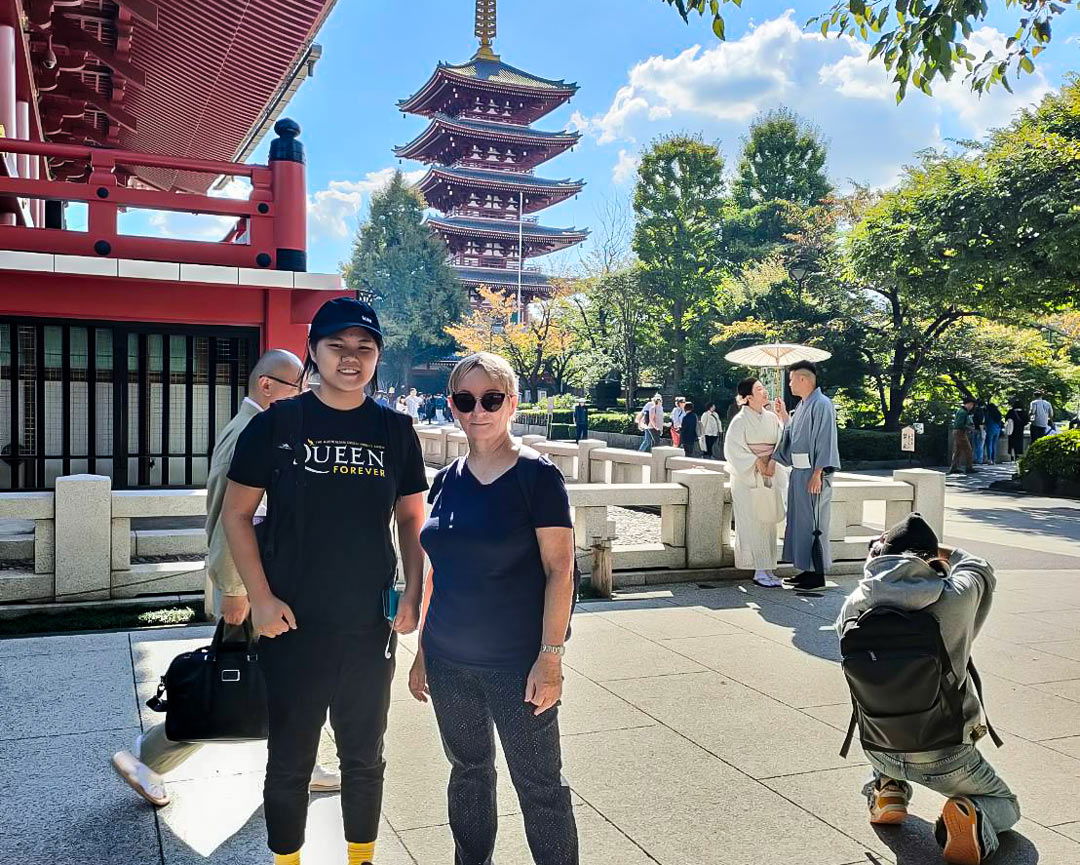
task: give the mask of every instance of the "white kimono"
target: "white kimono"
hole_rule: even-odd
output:
[[[778,464],[773,479],[764,478],[756,469],[759,447],[765,445],[774,446],[780,442],[782,427],[779,418],[771,411],[756,412],[745,405],[730,421],[724,443],[724,452],[732,496],[735,526],[735,568],[750,570],[774,570],[777,565],[777,523],[762,523],[755,514],[751,490],[760,486],[770,487],[776,495],[779,513],[784,514],[788,480],[788,470]]]

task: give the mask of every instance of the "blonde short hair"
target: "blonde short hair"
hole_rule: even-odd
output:
[[[449,378],[449,389],[451,393],[456,392],[462,381],[468,374],[477,369],[482,370],[492,381],[496,383],[509,395],[516,395],[518,391],[518,379],[517,375],[507,360],[496,354],[488,352],[480,352],[467,356],[456,364]]]

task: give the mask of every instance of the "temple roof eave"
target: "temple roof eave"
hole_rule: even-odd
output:
[[[440,232],[461,236],[482,236],[516,240],[519,235],[519,223],[515,220],[510,220],[452,217],[433,217],[426,219],[427,224]],[[589,236],[589,229],[548,227],[533,223],[526,223],[520,226],[520,235],[534,242],[561,241],[581,242]]]
[[[513,191],[524,190],[532,191],[539,195],[576,194],[582,190],[586,184],[583,179],[574,180],[568,179],[548,180],[521,173],[505,171],[487,171],[446,166],[432,166],[424,176],[416,183],[416,187],[425,193],[439,182],[453,183],[461,186]]]
[[[431,120],[426,128],[415,138],[406,144],[395,147],[394,152],[398,158],[415,158],[443,134],[455,134],[480,138],[489,141],[499,141],[527,145],[549,145],[571,147],[577,144],[581,137],[581,132],[545,132],[518,125],[458,119],[437,113]]]
[[[535,98],[567,101],[579,90],[577,83],[544,79],[503,63],[496,64],[500,69],[510,73],[500,80],[496,77],[483,78],[463,71],[478,64],[474,62],[456,65],[440,62],[426,83],[413,94],[397,102],[398,109],[407,113],[417,113],[444,83]],[[515,76],[519,81],[509,80]]]

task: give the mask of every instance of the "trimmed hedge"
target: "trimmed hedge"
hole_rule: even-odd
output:
[[[893,461],[907,459],[912,455],[900,449],[901,433],[897,431],[872,430],[849,428],[839,428],[838,433],[838,442],[841,461]],[[916,436],[916,450],[914,456],[922,461],[933,462],[944,462],[947,456],[947,429],[929,426],[924,434]]]
[[[1080,482],[1080,430],[1070,430],[1043,437],[1034,442],[1018,464],[1021,477],[1034,472],[1038,472],[1055,481],[1063,480]]]
[[[640,435],[634,416],[621,412],[592,412],[589,416],[589,428],[596,431],[635,435]],[[562,429],[563,425],[570,430],[569,434],[560,436],[553,431],[553,438],[573,438],[574,428],[572,411],[555,411],[552,416],[553,427]],[[547,412],[519,412],[516,419],[519,423],[534,425],[545,425],[548,420]]]

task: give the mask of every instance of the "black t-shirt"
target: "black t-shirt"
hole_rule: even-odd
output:
[[[424,653],[465,665],[494,668],[528,669],[535,661],[542,643],[546,580],[535,529],[543,527],[572,527],[567,491],[560,470],[546,458],[540,456],[528,481],[521,474],[526,457],[519,457],[517,464],[489,485],[480,484],[461,457],[440,472],[430,490],[431,513],[421,532],[421,542],[434,567],[433,591],[423,630]]]
[[[371,397],[355,410],[337,410],[326,405],[310,392],[301,395],[304,452],[302,572],[292,576],[288,600],[300,627],[313,625],[343,629],[367,629],[383,622],[382,590],[389,584],[397,564],[390,531],[391,514],[398,498],[428,489],[421,449],[409,417],[379,405]],[[228,478],[246,486],[269,489],[278,450],[288,446],[289,424],[279,421],[276,437],[274,415],[285,407],[278,404],[252,419],[239,437]],[[281,482],[277,494],[295,496],[295,485]],[[294,531],[294,523],[275,525],[275,535]],[[273,513],[274,502],[271,496],[269,507]]]

